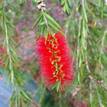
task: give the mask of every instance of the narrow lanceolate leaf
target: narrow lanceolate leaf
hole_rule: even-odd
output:
[[[41,22],[42,17],[43,17],[41,13],[37,18],[37,19],[34,23],[33,27],[32,27],[33,29],[36,25],[37,26],[38,23]]]
[[[61,30],[61,26],[49,15],[45,12],[43,14],[46,18],[48,22],[48,23],[52,28],[56,30],[57,28],[57,31]]]
[[[41,75],[44,81],[45,81],[45,85],[50,88],[50,87],[52,88],[56,88],[57,92],[60,88],[61,89],[70,84],[71,84],[71,83],[73,79],[73,60],[71,56],[70,55],[70,50],[68,46],[67,42],[64,36],[60,33],[56,33],[55,35],[50,35],[50,34],[46,37],[48,38],[42,37],[40,37],[36,43],[36,51],[38,56],[39,64],[40,62]]]
[[[61,4],[63,7],[63,11],[67,13],[68,14],[70,14],[71,8],[70,6],[71,0],[60,0]]]

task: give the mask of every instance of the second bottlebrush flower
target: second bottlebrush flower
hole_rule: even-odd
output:
[[[72,83],[74,73],[73,70],[73,59],[70,55],[70,50],[66,40],[64,36],[59,32],[53,35],[49,34],[48,35],[47,37],[41,37],[37,40],[36,45],[36,53],[38,56],[38,60],[40,65],[41,75],[45,83],[46,87],[53,87],[55,86],[58,90]]]

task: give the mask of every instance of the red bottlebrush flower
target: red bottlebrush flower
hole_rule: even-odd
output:
[[[73,79],[73,60],[71,56],[70,55],[70,50],[67,43],[65,37],[59,32],[54,35],[50,35],[50,34],[45,38],[46,37],[41,37],[37,40],[36,45],[36,51],[38,56],[39,64],[40,62],[41,75],[43,79],[44,80],[47,87],[49,87],[53,86],[58,83],[60,83],[60,87],[58,88],[61,88],[71,83]]]
[[[0,54],[6,52],[6,49],[1,46],[0,47]]]
[[[0,47],[0,66],[3,66],[4,64],[2,58],[1,59],[2,53],[3,55],[6,51],[6,49],[1,46]]]

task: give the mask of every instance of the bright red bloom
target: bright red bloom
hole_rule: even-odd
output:
[[[73,79],[73,60],[71,56],[70,55],[70,50],[67,43],[65,37],[59,32],[54,35],[50,35],[50,34],[46,37],[48,38],[42,37],[41,37],[37,40],[36,45],[36,51],[38,56],[39,64],[40,62],[41,75],[44,80],[46,85],[49,87],[54,85],[58,82],[62,83],[60,88],[63,86],[65,86],[71,83]]]
[[[6,49],[1,46],[0,47],[0,54],[3,53],[7,52],[6,51]]]
[[[6,51],[6,49],[4,47],[0,46],[0,66],[4,66],[2,65],[4,64],[2,58],[1,57]]]

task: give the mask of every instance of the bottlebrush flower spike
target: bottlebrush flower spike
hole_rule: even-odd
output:
[[[40,66],[41,71],[41,75],[47,87],[56,87],[58,91],[60,89],[61,89],[67,85],[71,84],[71,83],[73,79],[73,60],[71,56],[70,55],[70,50],[68,46],[67,42],[64,36],[59,32],[54,35],[48,34],[49,35],[45,38],[46,37],[41,37],[37,40],[36,45],[36,53],[38,56],[38,58]]]
[[[3,66],[4,64],[2,58],[1,59],[2,53],[3,55],[6,51],[6,50],[3,46],[0,46],[0,66]]]
[[[0,47],[0,54],[7,52],[6,51],[6,49],[1,46]]]

